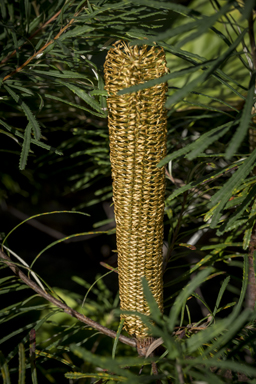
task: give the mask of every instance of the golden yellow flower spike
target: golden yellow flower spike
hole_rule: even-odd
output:
[[[165,183],[164,169],[157,168],[157,164],[166,154],[166,139],[167,119],[164,104],[166,99],[167,83],[162,83],[137,92],[120,96],[116,93],[123,88],[142,83],[148,80],[160,77],[167,73],[165,54],[163,49],[158,47],[140,46],[131,46],[119,40],[109,51],[104,65],[105,75],[105,88],[108,92],[109,96],[107,100],[109,113],[108,122],[110,138],[110,157],[112,170],[113,188],[113,196],[116,224],[119,284],[121,309],[135,311],[148,315],[150,312],[144,296],[140,277],[145,276],[154,297],[160,309],[163,310],[163,289],[162,266],[163,226]],[[139,317],[132,315],[123,315],[126,330],[133,336],[139,339],[149,336],[147,329]]]

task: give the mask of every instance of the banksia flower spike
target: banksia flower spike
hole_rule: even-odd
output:
[[[150,312],[143,293],[141,277],[145,277],[159,308],[163,310],[163,277],[162,266],[163,226],[165,183],[164,169],[157,168],[157,164],[166,154],[166,133],[167,119],[164,105],[166,98],[167,84],[163,83],[130,94],[116,95],[119,90],[162,76],[168,72],[166,62],[164,50],[158,47],[140,46],[131,46],[119,40],[109,51],[104,65],[105,75],[105,88],[108,92],[109,96],[107,100],[109,113],[108,121],[110,140],[110,155],[113,184],[113,196],[116,224],[119,284],[121,309],[135,311],[148,315]],[[142,339],[148,336],[147,328],[143,323],[140,318],[134,315],[123,315],[126,330],[138,339]]]

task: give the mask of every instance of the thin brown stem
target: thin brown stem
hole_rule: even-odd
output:
[[[112,338],[116,338],[116,332],[109,329],[103,326],[80,313],[69,307],[65,304],[51,295],[45,292],[34,282],[23,273],[0,248],[0,260],[2,260],[25,284],[31,288],[42,297],[64,311],[71,316],[88,325],[102,333]],[[132,347],[136,347],[136,340],[120,335],[118,340],[123,343]]]

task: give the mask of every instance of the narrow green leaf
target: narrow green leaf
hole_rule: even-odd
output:
[[[256,157],[256,148],[239,168],[224,185],[212,198],[209,204],[210,208],[219,202],[219,204],[214,213],[210,225],[211,228],[214,228],[218,223],[222,210],[227,202],[231,196],[235,188],[237,188],[245,179],[255,165]]]
[[[169,2],[158,1],[150,0],[131,0],[133,1],[128,1],[130,2],[137,5],[145,5],[148,7],[159,9],[164,8],[162,9],[166,10],[168,9],[181,14],[182,15],[189,15],[195,13],[193,10],[180,4]]]
[[[248,255],[244,255],[243,275],[243,279],[242,286],[239,299],[237,304],[229,317],[225,319],[217,324],[224,326],[223,331],[225,330],[224,334],[209,346],[205,352],[206,355],[212,353],[212,351],[219,351],[215,355],[215,357],[222,356],[223,352],[221,348],[222,347],[233,338],[244,325],[248,320],[252,313],[251,309],[247,308],[239,315],[240,312],[243,305],[247,287],[248,283],[248,276],[249,270]],[[221,326],[219,328],[219,333],[221,333]],[[214,337],[212,334],[211,341]]]
[[[10,377],[10,375],[8,365],[4,356],[2,352],[0,350],[0,360],[1,372],[3,380],[3,384],[11,384]]]
[[[119,324],[116,336],[114,340],[112,352],[112,358],[115,359],[116,350],[118,342],[119,337],[121,333],[124,323],[125,320],[123,319],[122,318]]]
[[[106,117],[105,113],[102,111],[101,107],[93,98],[88,95],[86,91],[79,87],[69,83],[60,82],[60,83],[68,88],[79,97],[83,100],[94,109],[99,112],[102,113],[103,117]]]
[[[9,80],[8,85],[9,87],[19,90],[31,96],[34,96],[34,91],[33,93],[30,89],[22,87],[23,86],[17,85],[15,82],[14,84],[10,81]]]
[[[117,95],[122,95],[124,94],[136,92],[140,90],[148,88],[175,78],[182,77],[190,73],[193,73],[200,69],[206,65],[206,63],[198,63],[200,64],[195,64],[194,66],[179,70],[172,73],[167,74],[158,78],[147,81],[141,84],[134,85],[130,87],[122,89],[123,90],[118,91]]]
[[[228,276],[223,282],[218,295],[216,302],[215,307],[213,311],[213,315],[215,318],[215,316],[217,312],[223,295],[230,280],[230,276]]]
[[[31,143],[43,148],[44,149],[51,151],[59,155],[63,155],[63,152],[60,151],[55,148],[52,147],[34,139],[31,139]],[[13,128],[6,123],[0,119],[0,124],[4,126],[7,130],[11,132],[15,135],[19,137],[24,139],[24,135],[17,130]]]
[[[123,382],[128,380],[125,377],[121,376],[111,375],[103,372],[101,373],[87,373],[71,372],[67,372],[69,373],[65,373],[65,377],[69,379],[72,379],[77,380],[83,378],[95,378],[99,380],[98,383],[103,382],[102,380],[112,381],[116,381]]]
[[[66,39],[71,37],[75,37],[79,36],[84,35],[84,38],[88,32],[91,32],[95,30],[95,28],[87,25],[83,25],[85,26],[78,26],[69,30],[63,34],[62,35],[58,40],[62,41]]]
[[[142,282],[143,290],[145,297],[150,309],[151,317],[154,319],[152,320],[159,321],[162,317],[162,315],[154,297],[155,296],[153,296],[148,283],[145,277],[142,277]]]
[[[210,130],[207,134],[203,134],[197,141],[193,143],[193,145],[189,148],[193,150],[185,156],[189,159],[187,160],[192,160],[195,158],[211,145],[212,143],[216,141],[220,138],[225,135],[225,133],[229,131],[232,126],[236,124],[237,123],[231,122],[226,124],[225,124],[217,129]]]
[[[250,16],[253,11],[253,10],[255,7],[255,0],[247,0],[242,4],[243,6],[242,15],[244,19],[249,19]]]
[[[203,17],[202,19],[197,21],[198,27],[197,26],[198,30],[193,33],[191,33],[181,41],[178,42],[177,47],[180,47],[179,48],[183,46],[188,42],[193,40],[201,36],[207,32],[209,28],[210,28],[217,22],[220,17],[227,13],[231,6],[231,5],[232,4],[228,3],[222,6],[218,12],[216,12],[212,15],[207,17]]]
[[[96,89],[90,92],[90,94],[94,96],[94,95],[99,96],[108,96],[108,92],[107,91],[103,89],[104,90]]]
[[[249,205],[255,198],[256,192],[256,185],[254,185],[254,186],[249,193],[245,195],[243,201],[237,208],[233,214],[226,220],[225,221],[218,230],[217,233],[218,236],[222,235],[222,234],[230,229],[234,224],[243,214],[246,209]]]
[[[25,351],[24,344],[22,343],[20,343],[18,349],[19,347],[19,379],[18,384],[25,384],[25,381],[26,365]]]
[[[14,47],[15,51],[16,49],[16,55],[18,60],[19,60],[19,56],[20,52],[19,53],[18,45],[17,36],[14,30],[12,30],[11,33],[13,39]]]
[[[213,141],[217,140],[221,137],[229,130],[233,123],[234,122],[230,122],[211,130],[210,130],[202,135],[198,139],[182,148],[168,155],[158,163],[157,167],[159,168],[163,166],[169,162],[170,161],[185,154],[191,152],[192,153],[186,156],[190,159],[190,155],[193,159],[199,152],[200,151],[201,152],[207,148]],[[201,150],[199,149],[204,148]]]
[[[255,84],[256,74],[253,74],[251,78],[249,86],[248,93],[242,113],[241,119],[240,120],[240,124],[232,138],[227,148],[226,153],[226,159],[230,159],[236,152],[238,148],[241,144],[243,140],[246,135],[250,125],[252,114],[252,110],[253,102],[255,91]]]
[[[64,100],[55,96],[48,94],[46,94],[45,97],[51,99],[61,102],[65,104],[67,104],[73,107],[84,110],[92,114],[101,118],[105,118],[106,116],[106,115],[102,113],[104,112],[100,113],[100,114],[94,111],[88,109],[80,105],[72,103],[66,100]]]
[[[32,126],[30,122],[29,122],[25,130],[24,137],[24,139],[21,152],[19,166],[20,170],[24,170],[26,166],[30,148],[31,138],[31,130]]]
[[[16,102],[16,103],[20,105],[32,126],[35,136],[36,140],[40,140],[41,134],[40,126],[39,125],[36,119],[32,113],[30,109],[27,105],[21,98],[21,97],[16,94],[11,88],[6,85],[4,85],[4,87],[11,96]]]
[[[27,330],[32,328],[33,326],[39,322],[38,320],[37,322],[28,324],[14,331],[9,334],[4,336],[0,341],[0,345],[1,344],[13,337]]]
[[[208,310],[210,315],[211,313],[212,315],[212,312],[210,308],[202,297],[196,293],[192,293],[192,297],[193,296],[200,301],[201,301],[201,302]]]
[[[0,7],[2,18],[5,19],[7,15],[5,2],[6,1],[2,0],[0,2]]]
[[[28,24],[30,16],[31,10],[31,5],[29,1],[30,0],[24,0],[25,11],[26,23]]]
[[[241,42],[247,32],[246,28],[238,37],[233,44],[230,45],[230,46],[219,58],[214,61],[211,67],[203,72],[202,74],[180,89],[167,99],[165,106],[168,110],[169,109],[175,104],[182,99],[195,88],[198,84],[202,84],[209,76],[213,74],[220,65],[229,57],[231,57],[231,54]]]
[[[221,360],[214,357],[212,357],[208,359],[204,359],[200,358],[181,360],[181,364],[182,363],[186,365],[199,366],[203,365],[210,368],[211,367],[216,367],[227,370],[231,370],[235,372],[243,373],[247,376],[250,376],[255,377],[256,375],[256,368],[248,364],[242,364],[237,361],[227,360]],[[216,374],[213,376],[216,377]]]
[[[186,301],[187,299],[200,284],[213,272],[213,267],[209,267],[199,272],[187,286],[185,286],[176,299],[172,308],[169,315],[169,320],[168,324],[170,332],[171,331],[173,331],[175,324],[182,307]]]
[[[128,357],[124,358],[120,358],[114,359],[103,356],[98,356],[94,354],[82,347],[77,346],[74,342],[70,346],[70,350],[77,356],[87,362],[89,362],[104,369],[107,367],[109,371],[114,373],[118,375],[121,375],[137,382],[136,375],[127,370],[122,369],[119,364],[127,365],[138,364],[138,359],[136,362],[136,358],[130,358]],[[141,366],[147,360],[141,359]]]
[[[249,217],[248,224],[251,220],[251,224],[250,228],[246,229],[243,240],[243,249],[246,250],[249,246],[250,243],[252,230],[254,226],[255,222],[255,220],[252,221],[251,219],[256,215],[256,198],[252,206]]]

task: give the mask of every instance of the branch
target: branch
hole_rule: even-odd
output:
[[[0,248],[0,260],[2,259],[5,264],[27,285],[31,288],[42,297],[53,304],[61,309],[66,313],[84,323],[92,327],[102,333],[112,338],[116,338],[116,332],[109,329],[103,326],[80,313],[69,307],[65,304],[51,295],[45,292],[34,282],[23,273],[12,261]],[[136,347],[136,340],[120,335],[118,340],[123,343],[132,347]]]

